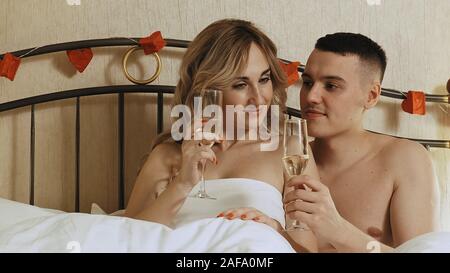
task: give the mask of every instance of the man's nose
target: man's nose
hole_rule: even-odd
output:
[[[322,101],[322,96],[320,88],[318,84],[314,84],[309,91],[306,98],[308,103],[311,104],[320,104]]]

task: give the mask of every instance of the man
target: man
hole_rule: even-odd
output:
[[[406,241],[421,234],[434,231],[438,228],[439,197],[431,159],[426,150],[418,143],[368,132],[363,129],[363,116],[365,111],[375,106],[379,99],[381,91],[381,84],[386,66],[386,54],[379,45],[363,35],[348,33],[335,33],[319,39],[306,64],[300,96],[303,117],[307,119],[309,134],[316,139],[310,144],[321,180],[306,176],[296,176],[287,184],[297,189],[286,194],[284,200],[288,217],[306,223],[318,241],[319,251],[358,252],[389,251]],[[303,183],[312,188],[312,192],[304,190]]]

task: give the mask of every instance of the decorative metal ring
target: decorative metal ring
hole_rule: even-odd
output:
[[[127,66],[128,59],[131,54],[137,50],[139,50],[143,49],[142,47],[138,46],[129,49],[124,55],[122,65],[123,63],[123,70],[127,79],[136,84],[145,85],[150,83],[157,79],[159,77],[161,70],[161,60],[159,56],[156,52],[152,54],[156,60],[157,64],[155,73],[148,79],[142,80],[138,80],[134,78],[130,75],[128,71]]]

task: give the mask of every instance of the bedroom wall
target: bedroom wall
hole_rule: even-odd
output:
[[[323,0],[281,1],[261,0],[199,1],[167,0],[94,0],[0,0],[0,53],[55,43],[86,39],[116,37],[142,37],[160,29],[164,37],[190,40],[211,22],[226,17],[242,18],[253,21],[275,41],[279,48],[279,57],[305,62],[317,38],[325,34],[340,31],[359,32],[369,36],[385,47],[389,61],[383,86],[403,90],[421,90],[435,94],[445,94],[445,85],[450,75],[450,33],[447,28],[450,24],[450,0]],[[74,207],[75,155],[75,99],[36,106],[36,205],[72,211]],[[81,211],[89,211],[91,202],[96,202],[110,212],[117,209],[117,95],[81,98]],[[54,91],[93,86],[129,84],[121,71],[121,58],[127,48],[94,48],[94,59],[84,73],[80,74],[70,65],[64,52],[24,59],[14,81],[0,78],[0,103]],[[0,114],[0,197],[28,202],[30,126],[29,107]],[[436,104],[428,104],[427,116],[414,116],[401,111],[398,100],[383,98],[377,108],[366,114],[365,127],[383,133],[415,138],[450,139],[450,115]],[[155,99],[152,95],[130,95],[126,96],[126,196],[128,200],[141,159],[147,151],[156,131],[156,126],[149,117],[156,116]],[[440,182],[443,224],[450,231],[450,149],[435,149],[431,151]],[[162,51],[163,65],[161,76],[155,83],[174,85],[183,50],[166,48]],[[153,58],[136,58],[135,64],[130,66],[131,73],[142,78],[153,73]],[[299,84],[289,88],[289,105],[298,106]],[[166,97],[165,113],[168,117],[170,98]]]

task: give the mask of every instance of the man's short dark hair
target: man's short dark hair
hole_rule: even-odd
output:
[[[322,51],[332,52],[344,55],[349,54],[354,54],[358,56],[360,60],[376,66],[380,71],[381,78],[380,79],[380,83],[383,79],[387,63],[387,60],[385,52],[381,46],[369,38],[361,34],[338,32],[340,33],[329,34],[317,40],[315,48]]]

